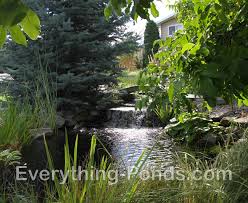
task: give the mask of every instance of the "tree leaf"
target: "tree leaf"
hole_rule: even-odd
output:
[[[182,54],[186,52],[184,51],[187,51],[191,49],[192,49],[195,44],[191,43],[188,43],[184,45],[181,52],[182,52]]]
[[[210,53],[209,49],[205,47],[201,48],[200,52],[201,50],[201,52],[204,56],[208,56]]]
[[[173,103],[174,89],[174,84],[172,83],[170,83],[168,90],[168,94],[169,100],[172,104]]]
[[[9,30],[12,38],[17,44],[21,44],[22,45],[27,46],[27,43],[25,35],[23,33],[18,25],[16,25],[9,28]]]
[[[206,96],[212,99],[213,98],[217,96],[217,89],[213,83],[213,80],[210,78],[205,77],[201,77],[200,82],[200,88],[202,95]]]
[[[0,27],[0,47],[2,47],[5,42],[6,39],[7,33],[6,29],[2,27]]]
[[[26,16],[22,21],[21,23],[20,23],[22,27],[24,32],[33,40],[36,40],[38,37],[40,33],[40,21],[38,17],[35,12],[33,12],[30,8]]]
[[[10,27],[15,25],[22,21],[25,16],[26,16],[28,9],[22,2],[21,0],[0,0],[0,25],[7,26],[5,27]]]
[[[121,15],[121,5],[119,1],[120,0],[110,0],[111,4],[111,5],[114,9],[117,14],[117,15]]]
[[[109,20],[110,16],[112,12],[112,7],[108,6],[104,9],[104,15],[107,20]]]
[[[155,4],[152,2],[151,5],[151,12],[153,16],[154,17],[158,17],[159,15],[159,13],[157,9]]]
[[[136,7],[136,12],[138,15],[139,16],[144,19],[149,19],[149,14],[146,8],[145,10],[141,5],[137,4]]]

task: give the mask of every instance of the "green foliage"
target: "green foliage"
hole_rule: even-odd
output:
[[[185,113],[180,115],[178,123],[169,125],[166,128],[166,134],[173,138],[173,140],[182,145],[202,156],[202,154],[208,157],[214,157],[219,154],[222,148],[232,144],[236,141],[241,138],[243,134],[243,130],[235,126],[231,126],[227,128],[221,126],[218,122],[214,122],[205,115],[197,113],[189,114],[190,113]]]
[[[2,47],[6,40],[8,32],[11,36],[12,40],[16,42],[17,44],[21,44],[26,46],[27,44],[26,36],[23,34],[26,33],[28,37],[33,40],[37,39],[40,33],[40,21],[37,15],[30,9],[20,0],[1,0],[0,3],[0,47]]]
[[[8,106],[5,110],[1,110],[0,115],[1,122],[0,127],[1,145],[11,144],[15,144],[26,143],[29,139],[30,119],[29,121],[30,111],[30,106],[26,106],[26,107],[18,105],[16,105],[12,102],[9,102]]]
[[[149,62],[149,59],[154,57],[152,56],[157,53],[159,48],[157,44],[154,47],[154,42],[160,38],[158,27],[155,22],[150,20],[150,21],[147,22],[145,31],[144,36],[144,48],[143,63],[143,67],[146,67]]]
[[[7,107],[0,110],[0,145],[12,145],[18,147],[29,142],[31,139],[31,131],[29,130],[51,125],[54,125],[55,121],[51,119],[55,119],[55,113],[50,111],[49,106],[50,104],[43,101],[43,102],[37,99],[34,106],[32,105],[26,101],[27,102],[22,102],[7,100]]]
[[[203,96],[210,106],[214,106],[216,102],[216,97],[222,97],[231,104],[235,100],[239,100],[239,104],[247,104],[248,92],[247,72],[246,68],[248,64],[248,48],[247,44],[248,40],[247,15],[248,17],[247,1],[243,0],[237,2],[233,0],[213,1],[206,0],[202,1],[192,0],[184,0],[179,2],[175,6],[179,22],[183,24],[184,30],[177,32],[173,38],[157,41],[160,46],[161,51],[154,56],[157,62],[149,65],[142,75],[140,83],[141,90],[148,96],[143,101],[143,105],[149,105],[156,102],[162,97],[168,97],[174,108],[176,113],[179,113],[186,109],[191,110],[190,105],[186,98],[187,94],[191,93]]]
[[[9,42],[3,57],[1,59],[1,68],[15,79],[10,87],[12,91],[17,95],[22,95],[27,88],[31,96],[36,88],[35,80],[39,77],[40,70],[44,70],[48,72],[48,81],[55,90],[57,99],[56,102],[58,111],[62,112],[64,117],[69,117],[80,122],[91,119],[90,114],[93,110],[106,109],[111,102],[110,95],[103,91],[117,82],[117,77],[119,73],[117,56],[135,50],[136,46],[136,38],[131,33],[125,33],[124,25],[129,19],[124,16],[119,17],[113,16],[107,22],[104,16],[105,1],[97,0],[82,1],[78,0],[72,2],[68,0],[63,2],[53,1],[48,2],[31,0],[26,0],[27,4],[40,15],[42,30],[41,38],[25,47],[17,46]],[[126,38],[129,34],[130,38]],[[46,9],[49,9],[49,14]]]
[[[181,122],[179,122],[175,125],[172,126],[168,128],[167,134],[172,137],[177,141],[182,142],[180,143],[185,143],[192,146],[196,144],[198,140],[210,134],[207,133],[211,133],[215,134],[216,132],[216,127],[218,127],[218,124],[213,123],[212,121],[206,118],[196,115],[185,114],[181,120]]]
[[[217,174],[218,168],[216,165],[216,163],[210,164],[205,161],[200,160],[194,156],[185,152],[180,152],[174,155],[177,165],[177,170],[180,170],[179,174],[183,174],[186,178],[183,180],[174,180],[161,181],[157,180],[153,181],[149,181],[140,186],[141,191],[138,195],[140,202],[164,202],[173,203],[178,202],[182,203],[186,202],[197,203],[222,203],[227,202],[226,194],[223,188],[224,185],[221,174],[219,179],[216,175],[211,179],[204,178],[194,179],[193,174],[195,174],[195,171],[200,171],[203,173],[210,171],[215,174]],[[224,158],[223,160],[219,160],[219,163],[224,162]]]
[[[24,144],[28,143],[31,139],[31,129],[46,127],[55,128],[56,116],[56,105],[55,96],[52,91],[52,87],[49,85],[47,73],[43,72],[39,72],[39,76],[35,82],[35,89],[32,93],[32,99],[26,88],[25,93],[21,99],[14,98],[5,93],[2,97],[3,99],[0,103],[1,107],[0,112],[0,145],[12,145],[16,147],[20,147]],[[12,81],[9,82],[12,83]]]
[[[173,108],[169,105],[165,103],[164,104],[163,106],[159,105],[156,107],[155,107],[154,111],[157,116],[158,116],[160,120],[164,125],[168,124],[169,121],[173,116],[174,115]]]
[[[146,106],[150,109],[162,108],[167,105],[171,107],[176,116],[181,115],[179,114],[186,111],[192,112],[193,104],[186,98],[189,87],[185,86],[186,84],[183,77],[179,74],[175,74],[174,78],[174,84],[170,84],[168,80],[167,76],[163,70],[158,66],[154,62],[149,64],[147,68],[142,71],[138,82],[140,90],[143,94],[137,102],[137,106],[141,109],[142,107]]]
[[[127,0],[109,0],[109,2],[106,8],[105,9],[105,14],[106,18],[109,18],[114,10],[116,14],[121,15],[122,10],[124,10],[126,14],[131,14],[131,17],[135,20],[137,20],[138,16],[139,16],[144,19],[150,19],[150,12],[153,16],[154,17],[158,17],[159,13],[154,3],[154,0],[144,0],[140,1],[132,0],[125,1]]]

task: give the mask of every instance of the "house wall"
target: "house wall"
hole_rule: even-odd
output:
[[[168,21],[162,23],[160,27],[161,38],[164,39],[167,37],[168,37],[168,27],[175,24],[178,24],[177,20],[175,19],[177,18],[173,18]]]

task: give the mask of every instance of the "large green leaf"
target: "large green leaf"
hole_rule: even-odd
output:
[[[10,27],[15,25],[21,22],[25,17],[29,9],[23,4],[21,0],[0,0],[0,25],[2,25],[6,27]]]
[[[24,32],[33,40],[36,40],[40,33],[40,21],[36,13],[31,10],[30,9],[27,13],[26,17],[23,19],[21,23],[20,23],[22,27]]]
[[[17,25],[10,27],[9,29],[12,39],[13,40],[18,44],[25,45],[26,47],[27,43],[26,38],[22,31],[21,32],[21,28]]]
[[[153,16],[154,17],[158,17],[159,15],[159,13],[154,3],[152,1],[151,6],[151,12]]]
[[[40,21],[38,17],[35,12],[34,12],[30,9],[20,0],[0,0],[0,27],[3,27],[0,31],[0,46],[2,46],[6,40],[6,36],[8,32],[10,33],[11,37],[16,43],[21,44],[26,46],[27,44],[26,38],[24,34],[22,33],[24,32],[33,40],[37,39],[40,33]]]

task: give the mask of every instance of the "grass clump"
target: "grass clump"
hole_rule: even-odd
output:
[[[137,173],[133,173],[128,182],[125,178],[120,179],[119,175],[112,164],[107,157],[103,157],[99,166],[96,166],[95,158],[96,146],[97,139],[94,135],[92,138],[87,164],[85,165],[84,172],[82,179],[78,179],[78,174],[76,175],[71,171],[72,167],[77,168],[78,152],[77,154],[78,146],[78,137],[75,142],[74,153],[73,157],[70,156],[69,147],[68,143],[66,140],[65,151],[65,163],[64,172],[68,172],[68,178],[65,184],[60,184],[62,179],[58,176],[55,178],[53,186],[47,186],[46,193],[45,202],[61,202],[65,203],[69,202],[74,203],[92,203],[90,202],[99,203],[104,203],[123,202],[127,203],[131,202],[137,189],[138,179]],[[135,165],[141,169],[147,158],[144,152],[143,154]],[[48,146],[45,143],[48,156],[49,168],[53,170],[53,161],[49,152]]]
[[[48,128],[55,129],[56,123],[56,96],[54,92],[54,89],[51,85],[51,81],[47,78],[49,78],[47,68],[39,67],[38,73],[39,77],[35,80],[34,85],[34,89],[31,90],[27,88],[22,92],[22,98],[16,97],[18,96],[13,97],[11,93],[10,85],[6,85],[8,88],[4,90],[0,97],[0,145],[10,146],[13,148],[19,148],[23,145],[28,143],[31,139],[31,134],[30,130],[44,127]],[[12,81],[8,81],[11,83]]]
[[[52,107],[46,102],[39,99],[35,100],[35,104],[33,105],[27,101],[14,101],[10,99],[6,101],[6,106],[0,110],[0,145],[4,145],[21,146],[28,143],[31,139],[31,135],[30,130],[32,129],[41,128],[45,126],[48,127],[53,127],[55,122],[55,118],[56,113],[52,111]]]
[[[34,117],[35,116],[32,112],[32,108],[28,105],[24,105],[20,103],[14,103],[13,101],[9,101],[6,108],[2,109],[0,112],[0,145],[8,145],[23,144],[28,142],[29,140],[29,129],[36,125]]]

